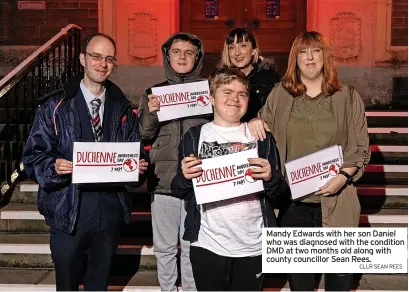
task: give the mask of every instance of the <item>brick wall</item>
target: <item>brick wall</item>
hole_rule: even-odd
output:
[[[392,6],[391,39],[391,46],[408,46],[408,0],[392,0]]]
[[[18,0],[0,0],[0,45],[42,45],[65,26],[71,23],[77,24],[83,28],[83,35],[98,31],[98,0],[45,0],[45,10],[18,10]]]

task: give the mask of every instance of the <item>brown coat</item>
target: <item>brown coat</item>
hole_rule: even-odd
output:
[[[358,171],[354,176],[354,181],[356,181],[362,176],[364,168],[369,162],[370,156],[369,140],[364,105],[360,96],[355,90],[352,98],[347,85],[343,86],[342,90],[337,92],[331,97],[332,101],[332,105],[335,115],[337,123],[337,131],[331,145],[341,145],[343,150],[344,163],[340,168],[354,167],[358,167]],[[284,173],[284,164],[286,160],[286,142],[287,128],[294,99],[280,84],[277,84],[269,95],[265,104],[258,114],[258,116],[267,122],[277,142],[277,146],[279,151],[282,170]],[[323,227],[357,227],[359,223],[360,213],[360,206],[355,186],[347,186],[338,196],[322,197],[321,203],[322,209]]]

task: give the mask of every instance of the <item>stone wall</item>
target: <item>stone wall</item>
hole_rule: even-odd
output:
[[[56,0],[34,1],[0,0],[0,45],[42,45],[67,25],[73,23],[83,27],[83,35],[98,31],[98,0]]]
[[[407,37],[408,25],[407,11],[408,7],[407,0],[309,0],[307,10],[312,17],[308,18],[307,25],[307,30],[317,30],[327,37],[333,50],[337,66],[341,79],[346,83],[355,87],[359,92],[368,108],[387,107],[391,104],[393,92],[393,81],[395,77],[408,77],[407,68],[408,54],[407,49],[408,41]]]

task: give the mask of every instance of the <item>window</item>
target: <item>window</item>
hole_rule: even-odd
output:
[[[266,18],[269,19],[279,18],[280,14],[280,0],[267,0],[266,3]]]
[[[391,23],[391,33],[390,46],[408,46],[408,0],[392,0]]]
[[[217,19],[219,15],[219,7],[218,0],[206,0],[205,3],[205,18],[210,19]]]

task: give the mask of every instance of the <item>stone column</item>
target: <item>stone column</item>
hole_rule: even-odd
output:
[[[179,0],[99,0],[99,31],[103,32],[113,37],[117,43],[117,57],[119,65],[162,65],[161,45],[167,38],[179,29]]]

